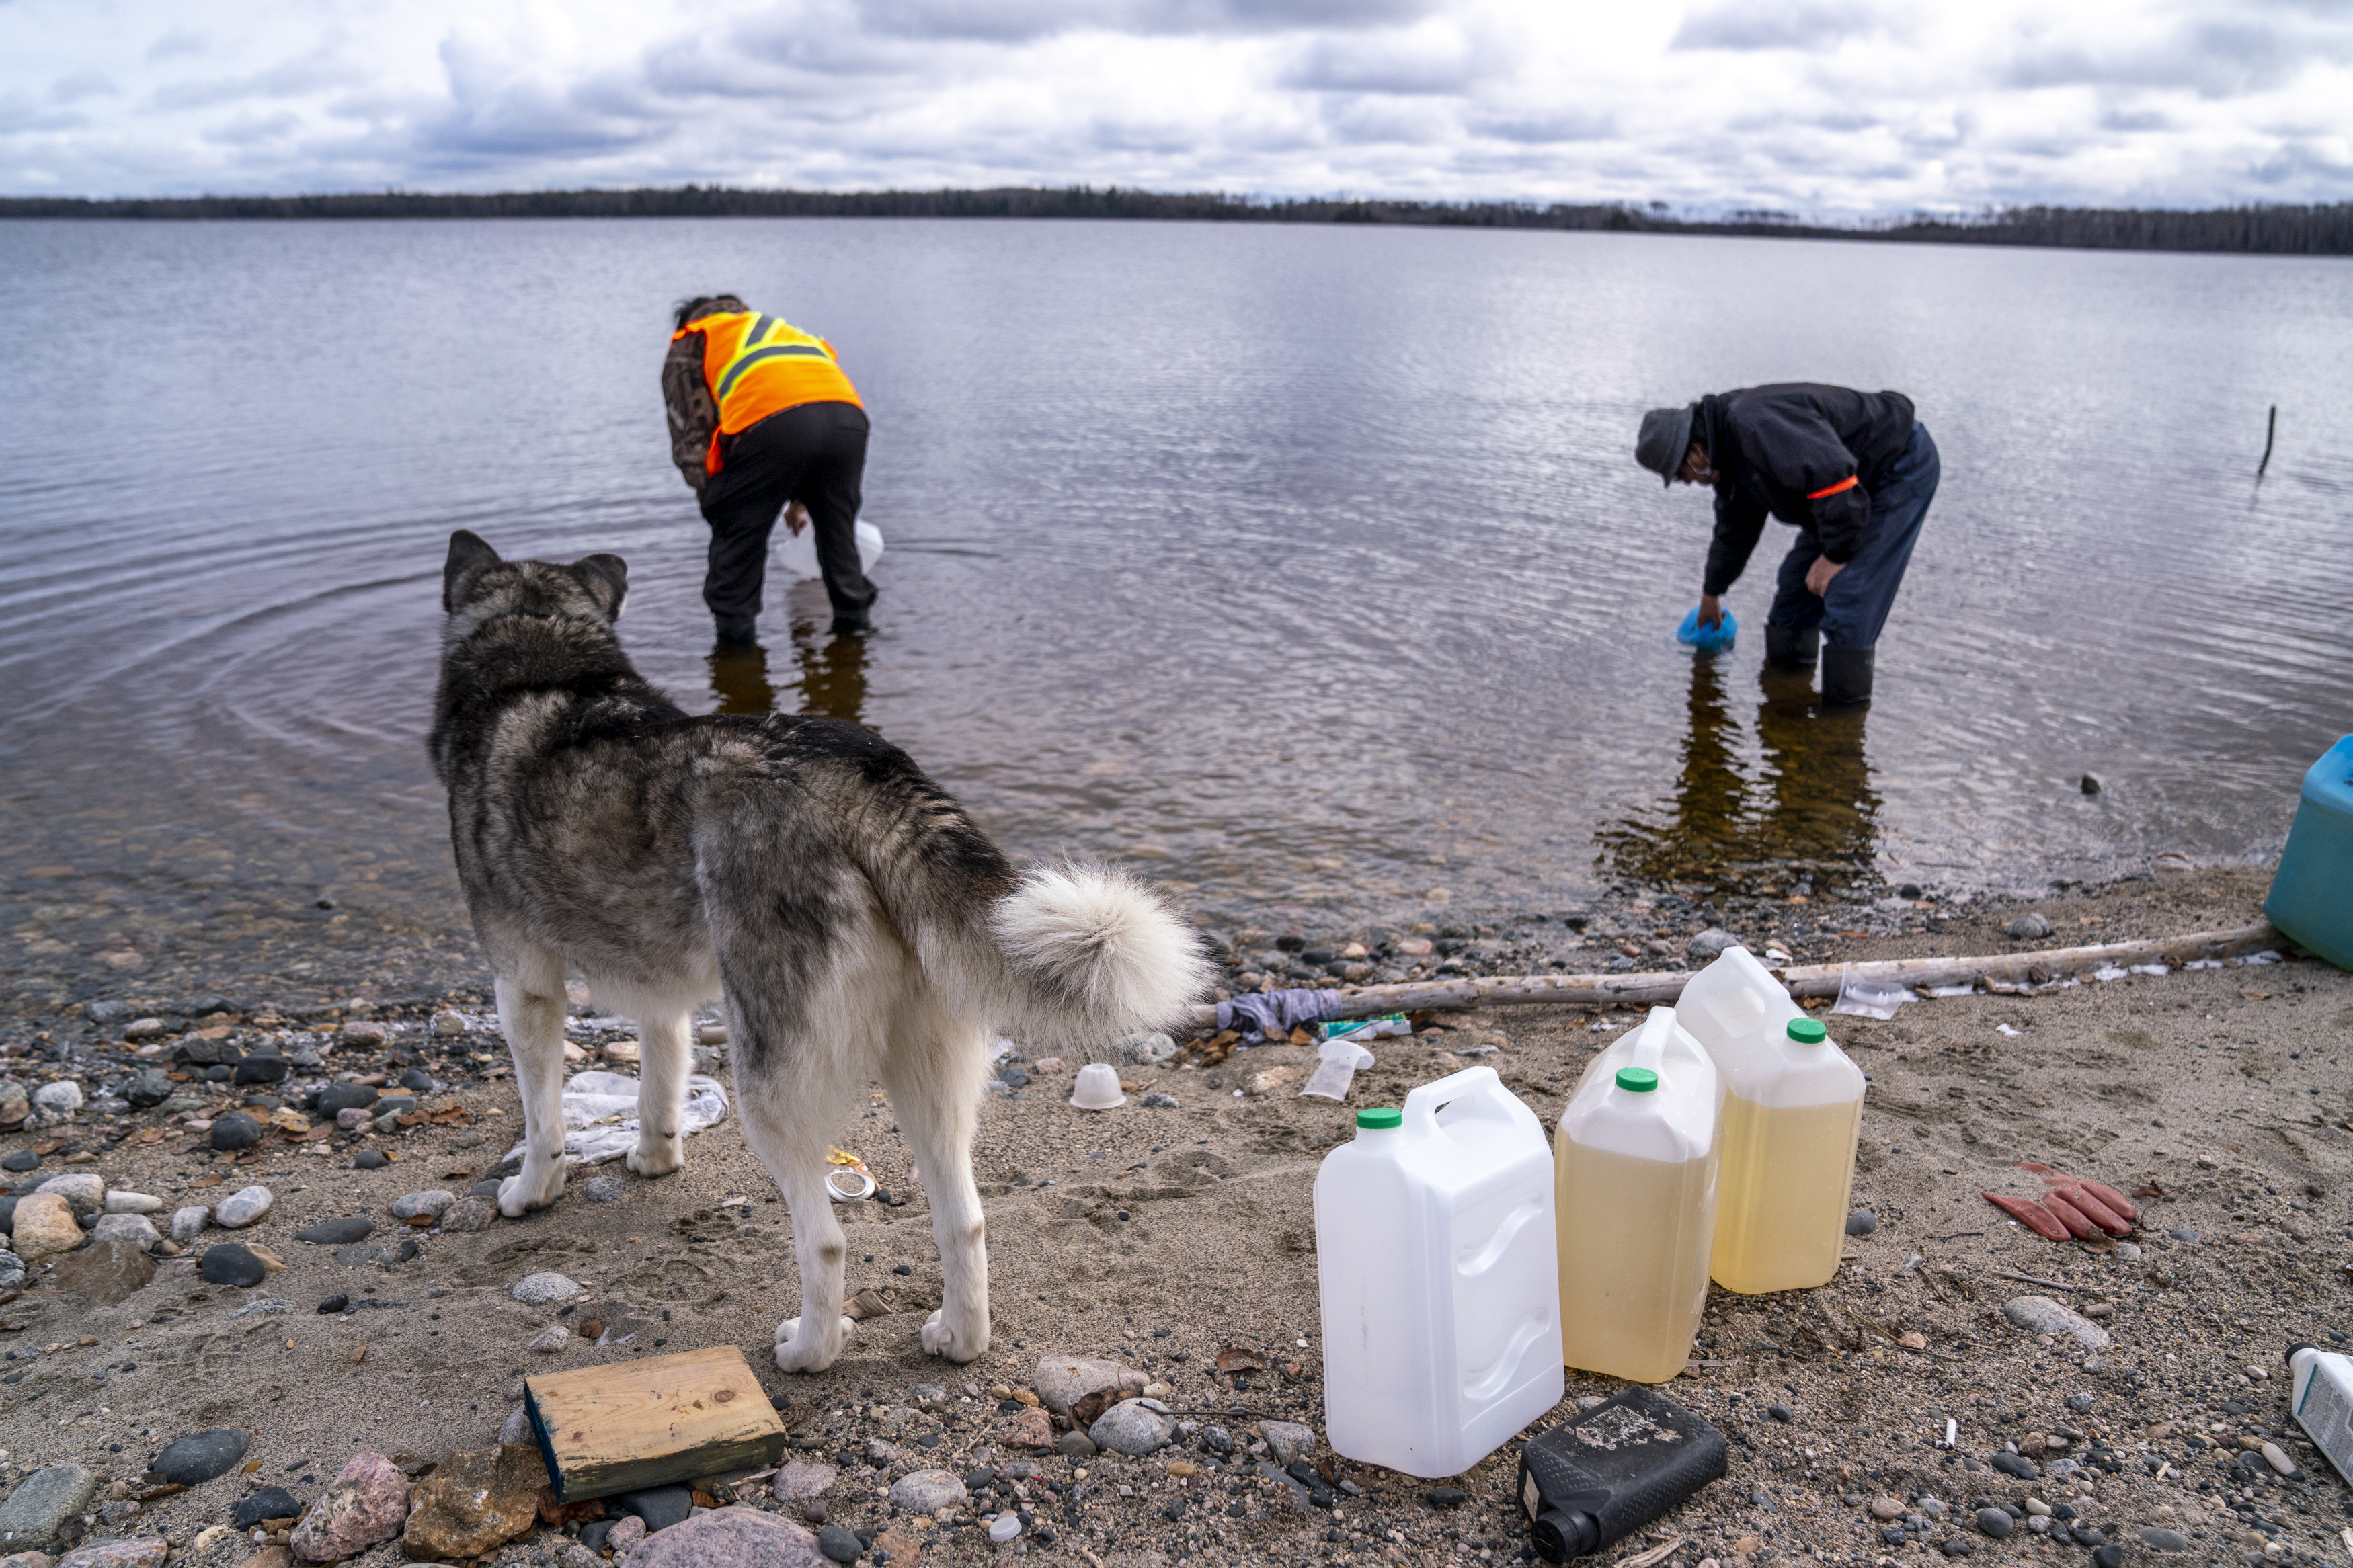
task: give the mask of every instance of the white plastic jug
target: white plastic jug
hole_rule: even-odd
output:
[[[1661,1006],[1599,1056],[1562,1112],[1556,1142],[1559,1292],[1566,1364],[1639,1383],[1664,1383],[1684,1366],[1705,1303],[1717,1192],[1717,1075],[1704,1048],[1675,1023],[1673,1011]]]
[[[1328,1443],[1339,1456],[1425,1479],[1460,1475],[1559,1403],[1565,1390],[1559,1331],[1551,1164],[1540,1120],[1485,1067],[1475,1067],[1412,1090],[1403,1107],[1359,1110],[1356,1137],[1324,1158],[1314,1188]]]
[[[1720,1195],[1710,1272],[1729,1291],[1750,1294],[1820,1287],[1836,1274],[1844,1236],[1865,1081],[1860,1070],[1752,954],[1734,946],[1688,983],[1674,1016],[1706,1049],[1719,1070],[1725,1091],[1721,1132]]]
[[[780,518],[771,540],[777,565],[796,579],[814,579],[822,576],[816,548],[815,526],[813,522],[797,535],[790,533]],[[860,519],[854,526],[862,572],[871,573],[886,548],[883,535],[875,525]]]
[[[2290,1410],[2341,1477],[2353,1478],[2353,1357],[2304,1344],[2292,1347],[2289,1358],[2291,1373]]]

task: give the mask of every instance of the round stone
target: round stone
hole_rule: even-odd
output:
[[[1021,1533],[1022,1528],[1018,1516],[1012,1512],[1007,1512],[993,1521],[987,1531],[989,1540],[994,1543],[1000,1545],[1009,1542]],[[1180,1500],[1176,1505],[1180,1510],[1183,1505]]]
[[[427,1190],[405,1194],[395,1200],[391,1209],[395,1216],[405,1221],[422,1215],[428,1215],[438,1219],[457,1201],[456,1194],[445,1190]]]
[[[931,1514],[941,1509],[967,1500],[969,1494],[963,1481],[951,1472],[941,1469],[925,1469],[913,1472],[892,1483],[888,1499],[894,1506],[910,1512]]]
[[[1056,1450],[1063,1456],[1078,1458],[1092,1457],[1098,1452],[1097,1447],[1087,1435],[1082,1432],[1074,1431],[1063,1435],[1057,1440]]]
[[[1986,1507],[1977,1510],[1975,1518],[1978,1530],[1987,1536],[1996,1539],[2004,1539],[2014,1531],[2016,1521],[2010,1513],[2000,1508]]]
[[[1862,1237],[1874,1234],[1879,1223],[1874,1212],[1869,1209],[1860,1209],[1852,1212],[1848,1217],[1845,1226],[1845,1234],[1851,1237]]]
[[[1111,1406],[1092,1425],[1088,1434],[1097,1447],[1134,1457],[1144,1457],[1167,1446],[1173,1436],[1175,1421],[1156,1401],[1131,1399]]]
[[[379,1097],[377,1089],[372,1087],[359,1084],[337,1083],[330,1085],[320,1092],[316,1109],[322,1118],[336,1116],[344,1110],[364,1110],[374,1105]]]
[[[77,1173],[54,1177],[41,1183],[35,1190],[53,1194],[64,1198],[77,1216],[98,1215],[104,1210],[105,1185],[102,1178],[93,1173]]]
[[[283,1057],[272,1055],[257,1055],[241,1059],[235,1069],[233,1083],[239,1084],[274,1083],[284,1080],[290,1075],[290,1066]]]
[[[111,1215],[120,1214],[150,1215],[160,1212],[164,1205],[162,1199],[152,1195],[120,1190],[106,1193],[103,1202],[104,1212]]]
[[[360,1151],[353,1158],[351,1167],[356,1170],[375,1170],[383,1168],[390,1163],[388,1157],[384,1152],[371,1149]]]
[[[829,1561],[840,1563],[856,1563],[864,1550],[854,1534],[839,1525],[828,1524],[819,1529],[817,1537],[818,1551]]]
[[[215,1223],[225,1228],[243,1228],[257,1223],[269,1214],[274,1204],[274,1196],[266,1186],[256,1184],[240,1190],[217,1203],[214,1210]]]
[[[260,1125],[253,1117],[242,1111],[231,1111],[213,1122],[208,1140],[210,1147],[216,1151],[233,1152],[251,1148],[262,1136]]]
[[[585,1185],[585,1194],[589,1201],[596,1203],[609,1203],[618,1201],[626,1194],[626,1184],[619,1178],[609,1176],[592,1177]]]
[[[314,1245],[332,1247],[346,1246],[363,1240],[374,1231],[375,1222],[367,1216],[333,1217],[300,1228],[294,1232],[294,1239]]]
[[[42,1109],[70,1116],[80,1110],[84,1102],[83,1093],[79,1084],[70,1080],[58,1080],[42,1086],[32,1094],[32,1102]]]
[[[244,1289],[259,1285],[266,1278],[267,1270],[261,1260],[246,1247],[233,1244],[221,1244],[208,1248],[200,1259],[199,1275],[206,1282]]]
[[[41,1156],[28,1149],[16,1151],[0,1159],[0,1170],[15,1173],[29,1172],[37,1168],[41,1163]]]
[[[559,1273],[543,1272],[529,1276],[517,1283],[511,1290],[511,1299],[526,1305],[543,1305],[567,1300],[585,1293],[584,1288]]]
[[[161,1483],[193,1487],[225,1475],[243,1459],[249,1445],[248,1434],[233,1427],[204,1430],[175,1440],[160,1452],[149,1468]]]

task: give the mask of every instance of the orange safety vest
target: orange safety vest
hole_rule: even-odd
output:
[[[703,374],[720,416],[706,461],[707,471],[716,474],[722,468],[719,437],[738,433],[771,414],[814,402],[844,402],[863,407],[855,387],[839,366],[829,343],[774,316],[747,310],[704,316],[678,330],[672,341],[697,331],[704,334]]]

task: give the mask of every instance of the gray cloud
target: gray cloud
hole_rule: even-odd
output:
[[[859,0],[860,16],[879,33],[913,37],[1019,42],[1084,30],[1147,35],[1242,35],[1298,30],[1333,31],[1389,25],[1416,20],[1439,9],[1439,0]]]
[[[1858,38],[1874,38],[1885,32],[1885,24],[1876,7],[1866,0],[1799,0],[1785,5],[1760,4],[1756,0],[1735,0],[1688,12],[1668,47],[1675,51],[1719,50],[1741,52],[1788,49],[1809,52],[1831,51]]]
[[[175,27],[156,39],[145,51],[145,58],[151,62],[204,53],[210,47],[206,35],[184,27]]]
[[[1306,47],[1278,81],[1283,87],[1312,91],[1425,96],[1465,94],[1494,73],[1494,64],[1469,47],[1434,47],[1429,41],[1404,34],[1372,39],[1320,38]]]

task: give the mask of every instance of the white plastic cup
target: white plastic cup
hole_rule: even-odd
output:
[[[1079,1109],[1099,1110],[1113,1109],[1126,1102],[1116,1068],[1109,1064],[1092,1063],[1080,1068],[1070,1104]]]

